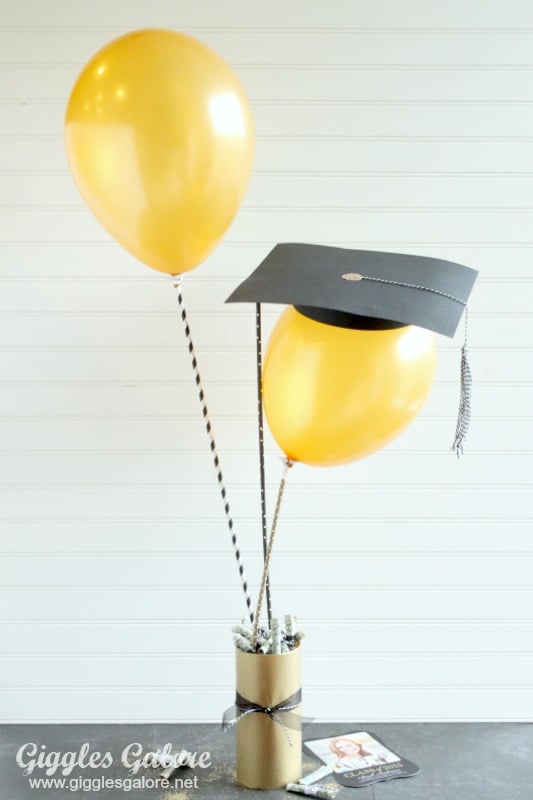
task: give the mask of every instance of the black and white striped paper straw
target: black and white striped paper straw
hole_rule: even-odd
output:
[[[245,574],[240,551],[228,500],[226,489],[207,406],[196,356],[181,289],[182,275],[172,276],[173,285],[177,292],[178,302],[191,361],[206,429],[222,499],[227,522],[230,533],[239,572],[251,623],[254,624],[254,616],[252,608],[252,603]]]
[[[261,312],[261,304],[256,302],[256,354],[257,376],[257,401],[258,423],[259,457],[260,481],[261,509],[261,520],[263,551],[263,560],[266,561],[268,546],[267,516],[266,509],[265,466],[264,443],[264,424],[262,394],[262,335]],[[265,587],[268,625],[270,628],[272,617],[270,578],[267,572]]]

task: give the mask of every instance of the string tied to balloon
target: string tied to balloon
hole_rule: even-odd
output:
[[[212,426],[209,414],[195,350],[182,292],[182,275],[172,275],[172,285],[176,290],[180,312],[192,366],[203,418],[207,435],[222,499],[227,523],[229,530],[248,612],[251,623],[254,624],[254,617],[251,598],[245,573],[240,550],[228,499],[227,492]]]
[[[252,646],[255,652],[257,645],[259,624],[262,608],[263,600],[274,542],[277,530],[281,505],[284,493],[287,475],[289,470],[293,467],[295,462],[287,457],[282,458],[283,468],[282,476],[280,482],[267,550],[264,562],[264,566],[260,585],[255,613],[254,615],[255,619],[252,638]]]
[[[429,292],[460,304],[464,309],[464,321],[465,329],[464,342],[461,350],[460,373],[460,397],[455,434],[452,447],[459,459],[464,453],[464,445],[469,431],[471,418],[472,375],[469,362],[467,345],[468,327],[468,307],[466,302],[451,294],[435,288],[413,283],[398,281],[371,276],[367,276],[354,272],[341,275],[344,280],[357,282],[363,280]]]

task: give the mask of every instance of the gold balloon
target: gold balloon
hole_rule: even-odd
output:
[[[432,384],[435,362],[434,335],[427,330],[413,326],[384,330],[365,330],[341,328],[314,321],[290,307],[282,313],[273,331],[266,350],[263,373],[263,397],[266,416],[273,436],[284,453],[292,460],[320,466],[342,464],[364,457],[388,444],[411,422],[421,409]]]
[[[152,268],[172,274],[189,271],[203,261],[227,230],[242,202],[252,168],[254,146],[253,123],[245,92],[230,66],[205,45],[191,37],[171,30],[148,29],[132,32],[113,41],[96,54],[79,75],[67,105],[65,125],[66,150],[73,176],[87,205],[112,236],[131,253]]]

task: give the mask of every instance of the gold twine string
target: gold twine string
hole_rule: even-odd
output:
[[[284,468],[278,491],[276,504],[267,551],[264,560],[264,565],[256,609],[254,615],[254,623],[252,639],[252,646],[255,652],[257,645],[259,624],[263,601],[269,570],[271,556],[277,528],[282,499],[283,497],[288,470],[295,464],[288,457],[283,460]]]

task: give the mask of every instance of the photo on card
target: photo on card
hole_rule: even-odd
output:
[[[336,779],[341,785],[353,787],[365,786],[378,781],[384,781],[418,774],[420,770],[418,766],[403,758],[388,747],[375,735],[367,731],[353,731],[330,737],[304,741],[304,747],[307,752],[317,757],[330,768]]]

